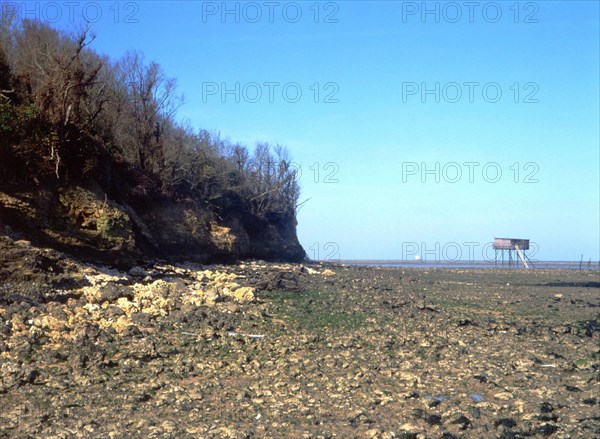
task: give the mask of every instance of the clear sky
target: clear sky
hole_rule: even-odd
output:
[[[599,3],[595,1],[483,2],[325,2],[158,2],[17,2],[21,15],[45,18],[71,30],[84,17],[93,22],[96,49],[116,59],[132,48],[161,64],[168,75],[176,78],[186,101],[179,114],[194,127],[220,131],[223,136],[252,146],[258,140],[287,145],[301,171],[302,200],[308,199],[299,212],[298,237],[311,257],[353,259],[410,259],[423,254],[428,259],[480,259],[494,256],[483,248],[495,237],[528,238],[535,242],[534,259],[555,260],[600,259]]]

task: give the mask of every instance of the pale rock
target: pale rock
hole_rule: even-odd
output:
[[[119,333],[120,333],[124,332],[127,327],[131,325],[131,321],[129,317],[125,316],[121,316],[114,322],[112,322],[112,327]]]

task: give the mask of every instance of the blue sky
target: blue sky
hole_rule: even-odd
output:
[[[93,47],[115,59],[134,48],[161,64],[169,76],[175,77],[187,101],[178,114],[194,127],[220,131],[225,137],[251,145],[257,140],[286,145],[301,168],[302,200],[309,199],[298,213],[298,236],[310,256],[350,259],[411,259],[424,252],[428,259],[453,259],[460,250],[462,259],[483,259],[485,246],[494,236],[528,238],[536,243],[535,259],[556,260],[600,259],[599,7],[597,1],[481,2],[471,10],[466,2],[428,2],[424,11],[422,2],[271,2],[226,2],[227,14],[223,15],[223,2],[79,2],[75,7],[62,2],[32,2],[21,13],[49,18],[68,30],[86,14],[98,36]],[[223,89],[235,91],[222,95]]]

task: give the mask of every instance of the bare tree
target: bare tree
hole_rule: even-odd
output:
[[[248,180],[253,195],[250,200],[253,212],[260,215],[270,212],[276,212],[282,214],[289,214],[294,211],[299,195],[299,187],[297,182],[295,169],[292,168],[290,158],[286,149],[279,145],[274,148],[274,156],[269,145],[265,143],[259,143],[254,150]]]
[[[28,99],[54,128],[47,138],[47,146],[49,150],[49,159],[54,163],[55,173],[58,179],[63,154],[77,147],[72,144],[79,139],[71,137],[74,131],[70,128],[77,125],[77,131],[93,122],[100,113],[102,108],[93,108],[92,102],[99,102],[99,95],[91,98],[90,92],[95,86],[100,93],[102,89],[97,87],[98,72],[103,68],[103,61],[85,48],[94,40],[94,36],[89,34],[89,28],[82,28],[76,36],[67,36],[38,21],[24,20],[13,34],[14,51],[17,55],[13,63],[14,74],[23,85]]]
[[[133,123],[125,128],[131,130],[129,141],[134,140],[135,144],[127,143],[123,144],[129,154],[133,154],[139,167],[143,170],[159,173],[164,167],[164,134],[166,125],[172,123],[176,111],[182,103],[183,97],[176,95],[176,81],[166,76],[158,64],[154,62],[145,65],[143,56],[137,52],[128,52],[117,65],[117,77],[119,82],[124,88],[125,110],[133,119]]]

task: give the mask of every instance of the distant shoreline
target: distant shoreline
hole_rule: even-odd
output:
[[[370,266],[420,268],[492,268],[505,269],[524,268],[522,263],[509,265],[506,260],[503,265],[500,260],[496,263],[493,261],[455,261],[393,260],[370,260],[366,259],[362,260],[341,260],[319,261],[322,262],[329,262],[355,266]],[[531,269],[558,269],[579,270],[581,264],[581,270],[600,270],[600,261],[594,261],[590,262],[586,261],[533,261]]]

